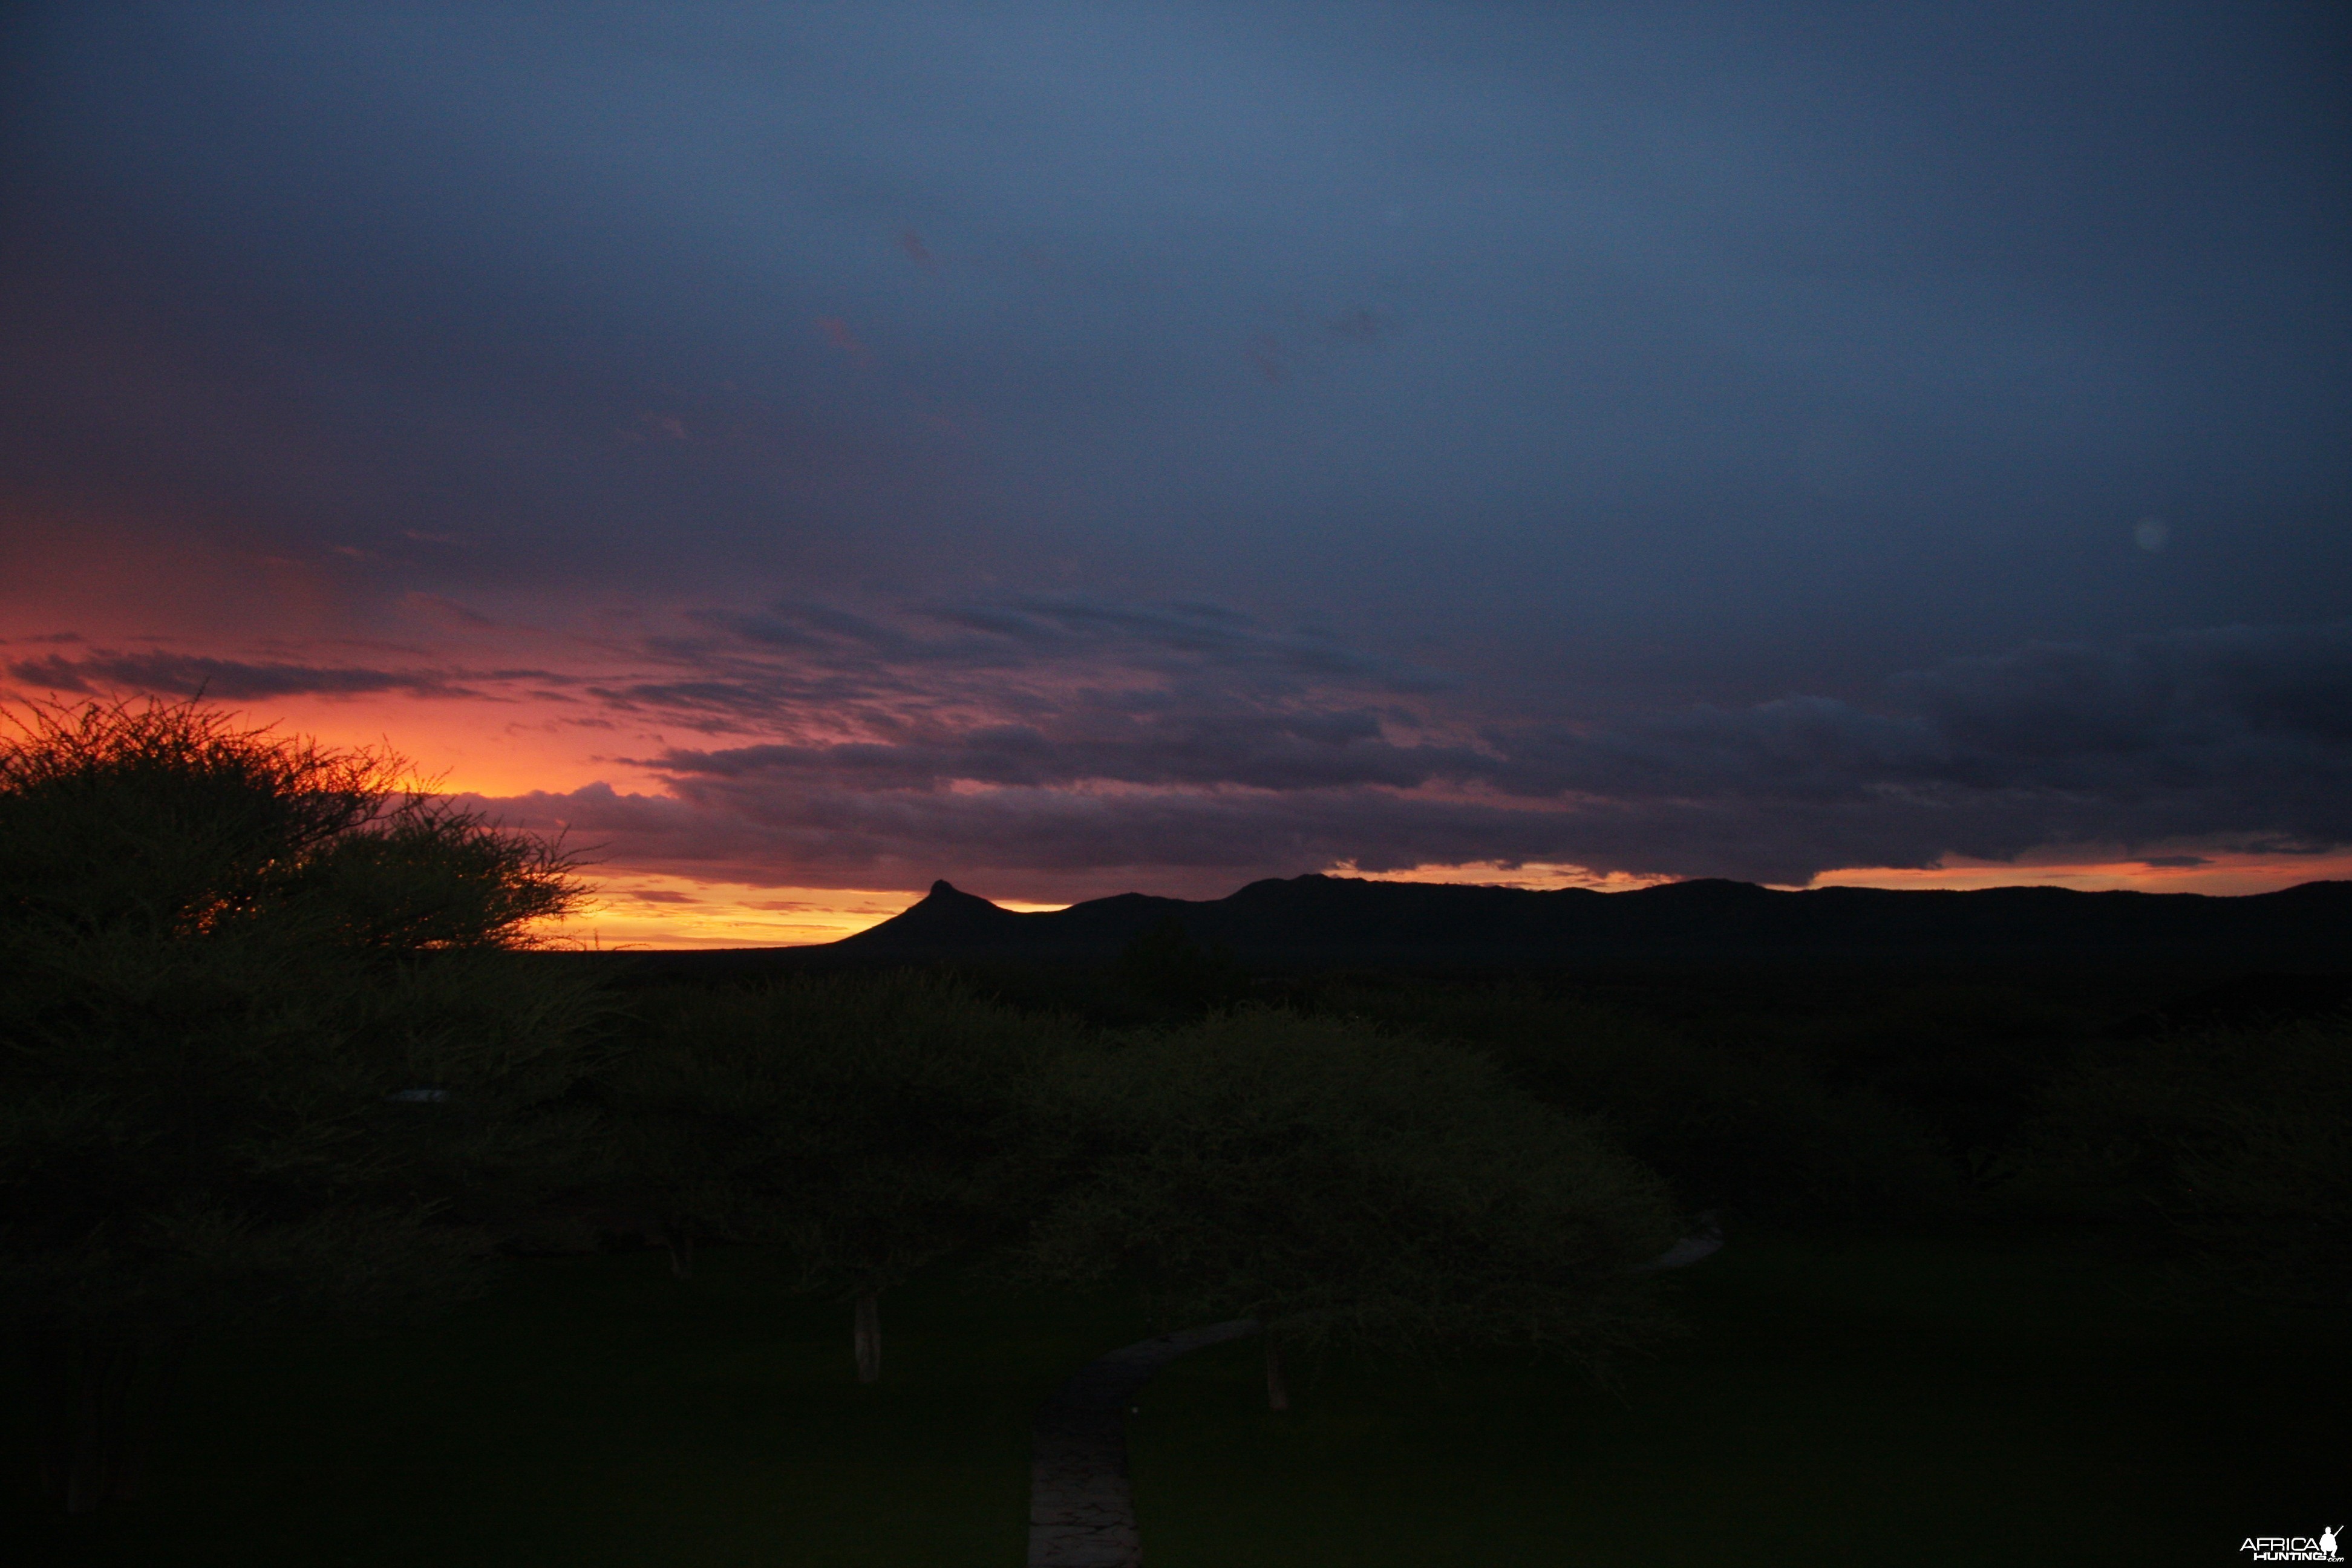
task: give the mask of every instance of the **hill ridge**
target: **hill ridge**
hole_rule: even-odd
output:
[[[2174,952],[2338,964],[2352,961],[2352,882],[2313,882],[2259,895],[2218,895],[2022,886],[1977,889],[1776,889],[1722,879],[1692,879],[1623,892],[1386,881],[1316,874],[1257,879],[1218,900],[1191,900],[1129,892],[1029,914],[1009,910],[940,879],[918,904],[868,930],[810,951],[861,960],[1000,959],[1106,960],[1171,916],[1198,942],[1224,944],[1245,962],[1345,963],[1404,961],[1526,963],[1591,959],[1980,955],[2153,958]]]

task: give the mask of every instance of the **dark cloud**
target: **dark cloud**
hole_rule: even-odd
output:
[[[1571,731],[1538,726],[1488,730],[1475,746],[1391,736],[1407,716],[1360,706],[1265,706],[1236,691],[1224,702],[1129,708],[1082,688],[1036,722],[964,724],[926,715],[875,739],[673,750],[642,761],[666,779],[671,798],[595,792],[510,805],[600,834],[632,865],[688,859],[725,863],[748,880],[790,874],[894,887],[982,871],[1024,895],[1049,897],[1071,877],[1250,877],[1350,862],[1368,871],[1470,861],[1575,863],[1597,870],[1801,882],[1819,871],[1853,865],[1929,866],[1952,854],[2001,861],[2048,845],[2161,846],[2189,840],[2294,854],[2352,843],[2352,623],[2284,628],[2226,627],[2094,645],[2039,645],[1895,677],[1873,703],[1795,696],[1734,710],[1696,706]],[[2200,858],[2174,853],[2149,863],[2190,866]]]
[[[1465,748],[1394,744],[1383,738],[1377,715],[1362,710],[1170,715],[1108,713],[1097,708],[1075,711],[1047,724],[993,725],[950,735],[887,743],[853,742],[817,746],[761,745],[715,751],[673,750],[644,763],[678,780],[765,780],[778,789],[811,780],[859,781],[873,788],[934,788],[958,782],[1039,788],[1104,783],[1289,791],[1367,784],[1405,789],[1486,772],[1489,761]]]
[[[391,693],[424,698],[485,698],[483,686],[523,679],[561,682],[566,678],[541,669],[496,669],[477,671],[398,670],[283,663],[257,663],[173,653],[111,653],[100,650],[80,658],[55,656],[41,659],[12,661],[5,667],[9,675],[28,689],[79,695],[128,691],[247,701],[305,695],[353,696]]]
[[[1379,650],[1461,647],[1452,664],[1517,702],[1572,687],[1588,714],[1660,678],[1653,641],[1675,645],[1680,695],[1740,700],[1755,681],[1805,689],[2020,639],[2342,614],[2347,381],[2346,27],[2329,9],[2158,7],[2127,28],[2086,5],[1925,10],[1393,6],[1365,28],[1286,5],[778,7],[721,1],[667,12],[220,5],[20,7],[0,61],[15,89],[0,124],[0,470],[12,505],[77,508],[299,552],[353,547],[387,589],[657,587],[681,603],[728,590],[965,594],[980,580],[1110,597],[1198,595],[1339,625]],[[2134,520],[2161,515],[2170,533],[2160,556],[2132,543]]]
[[[2200,790],[2232,791],[2252,802],[2326,797],[2352,760],[2352,622],[2298,627],[2228,627],[2128,638],[2116,645],[2034,644],[2003,656],[1961,659],[1886,680],[1880,705],[1794,697],[1733,710],[1697,707],[1522,743],[1502,778],[1517,790],[1837,800],[1891,791],[2026,792],[2112,808]]]
[[[937,605],[927,610],[931,616],[996,639],[995,647],[1028,658],[1117,659],[1164,669],[1194,667],[1274,673],[1396,692],[1441,690],[1459,683],[1442,671],[1364,653],[1328,633],[1276,630],[1237,610],[1213,603],[1129,604],[1067,596],[1024,595],[988,605]]]
[[[1118,883],[1228,890],[1237,877],[1334,864],[1354,854],[1366,870],[1412,865],[1433,848],[1457,861],[1500,854],[1505,858],[1538,858],[1560,841],[1521,811],[1357,791],[1093,793],[1013,787],[977,793],[763,786],[753,780],[700,783],[680,798],[620,794],[602,784],[564,795],[537,794],[476,803],[509,825],[561,833],[603,863],[623,868],[653,867],[726,879],[824,886],[918,888],[942,875],[983,881],[1005,897],[1068,898],[1075,889],[1117,890]]]
[[[1750,847],[1718,864],[1720,873],[1790,879],[1840,864],[1927,865],[1948,852],[2004,860],[2047,843],[2148,845],[2174,838],[2238,835],[2314,848],[2352,841],[2352,622],[2305,627],[2231,627],[2131,638],[2111,646],[2037,644],[2000,657],[1962,659],[1888,680],[1875,706],[1821,698],[1790,698],[1737,710],[1694,707],[1576,733],[1537,733],[1517,740],[1496,783],[1517,794],[1654,802],[1753,818]]]
[[[1206,603],[1135,604],[1069,596],[1011,595],[997,599],[911,605],[883,615],[814,601],[782,601],[756,612],[698,611],[688,617],[704,635],[651,637],[636,650],[642,662],[668,666],[674,673],[594,682],[588,692],[619,710],[658,715],[687,727],[716,731],[779,723],[892,730],[926,710],[1032,716],[1081,710],[1133,716],[1142,710],[1222,714],[1237,706],[1328,701],[1335,692],[1373,699],[1419,699],[1458,685],[1448,673],[1409,661],[1370,654],[1325,631],[1277,629],[1229,607]],[[1300,714],[1289,721],[1312,729],[1330,723]]]
[[[128,561],[183,595],[269,570],[332,591],[251,594],[255,624],[201,647],[121,615],[26,617],[88,642],[9,649],[11,679],[33,689],[551,701],[671,783],[525,803],[599,824],[634,865],[670,853],[772,878],[921,883],[969,863],[1030,879],[1258,872],[1514,858],[1792,879],[1822,867],[2011,855],[2051,843],[2343,842],[2352,478],[2351,26],[2340,6],[1474,6],[1407,0],[1349,22],[1295,5],[772,6],[16,6],[0,43],[0,612],[53,580],[96,604]]]

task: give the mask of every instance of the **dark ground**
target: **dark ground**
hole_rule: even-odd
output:
[[[2245,1534],[2314,1531],[2352,1504],[2341,1400],[2352,1363],[2337,1314],[2209,1303],[2193,1314],[2148,1304],[2162,1283],[2151,1267],[2054,1241],[1979,1234],[1918,1241],[1741,1238],[1681,1280],[1687,1336],[1603,1392],[1565,1369],[1500,1359],[1459,1363],[1443,1377],[1379,1362],[1302,1369],[1291,1414],[1265,1412],[1252,1345],[1213,1348],[1161,1373],[1131,1424],[1139,1509],[1154,1568],[1488,1564],[2231,1563]],[[26,1432],[9,1431],[4,1505],[17,1562],[324,1568],[367,1564],[998,1564],[1022,1561],[1028,1416],[1051,1384],[1089,1357],[1153,1328],[1117,1299],[1004,1298],[938,1278],[887,1300],[886,1381],[853,1382],[846,1310],[782,1295],[763,1253],[717,1249],[696,1281],[674,1282],[652,1252],[524,1261],[498,1292],[434,1326],[380,1334],[213,1345],[194,1367],[149,1500],[81,1521],[55,1516],[30,1495]]]

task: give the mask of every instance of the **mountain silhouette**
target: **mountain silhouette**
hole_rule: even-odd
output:
[[[2345,967],[2352,958],[2352,882],[2313,882],[2273,893],[2233,897],[2016,887],[1962,891],[1832,888],[1791,892],[1725,880],[1681,881],[1628,892],[1404,883],[1309,875],[1253,882],[1223,900],[1188,900],[1129,893],[1076,904],[1055,912],[1014,913],[940,880],[917,905],[867,931],[803,952],[853,962],[1106,961],[1172,916],[1195,942],[1224,947],[1247,964],[1344,965],[1392,963],[1486,966],[1616,962],[1717,963],[1782,959],[2132,963],[2160,960]]]

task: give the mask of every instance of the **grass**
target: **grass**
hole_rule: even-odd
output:
[[[1248,1342],[1203,1351],[1160,1373],[1130,1422],[1139,1500],[1152,1568],[1496,1564],[2222,1563],[2247,1533],[2310,1532],[2345,1512],[2347,1443],[2336,1408],[2352,1357],[2332,1319],[2246,1308],[2185,1317],[2136,1304],[2145,1278],[2126,1264],[2079,1261],[2057,1246],[2009,1241],[1806,1243],[1747,1238],[1684,1279],[1688,1336],[1604,1393],[1559,1369],[1487,1359],[1427,1375],[1369,1363],[1302,1369],[1289,1415],[1267,1415]],[[192,1367],[150,1501],[79,1521],[52,1515],[31,1494],[21,1388],[0,1493],[18,1560],[56,1563],[314,1568],[387,1564],[914,1564],[1013,1568],[1024,1559],[1028,1415],[1047,1388],[1087,1357],[1151,1331],[1120,1300],[981,1297],[936,1280],[886,1300],[886,1381],[862,1389],[852,1381],[847,1309],[782,1297],[761,1253],[714,1251],[695,1282],[673,1282],[653,1253],[530,1261],[496,1294],[425,1330],[215,1346]]]
[[[2241,1540],[2343,1505],[2351,1448],[2331,1398],[2351,1361],[2333,1324],[2312,1315],[2242,1310],[2193,1320],[2143,1309],[2133,1270],[2075,1263],[2056,1247],[1887,1242],[1828,1246],[1783,1242],[1734,1247],[1687,1278],[1685,1310],[1695,1332],[1669,1353],[1630,1369],[1614,1395],[1546,1369],[1496,1361],[1461,1366],[1435,1391],[1343,1366],[1304,1392],[1290,1417],[1244,1413],[1260,1373],[1245,1346],[1213,1351],[1161,1374],[1134,1425],[1135,1471],[1154,1568],[1572,1563],[1577,1565],[2181,1563],[2231,1562]]]

